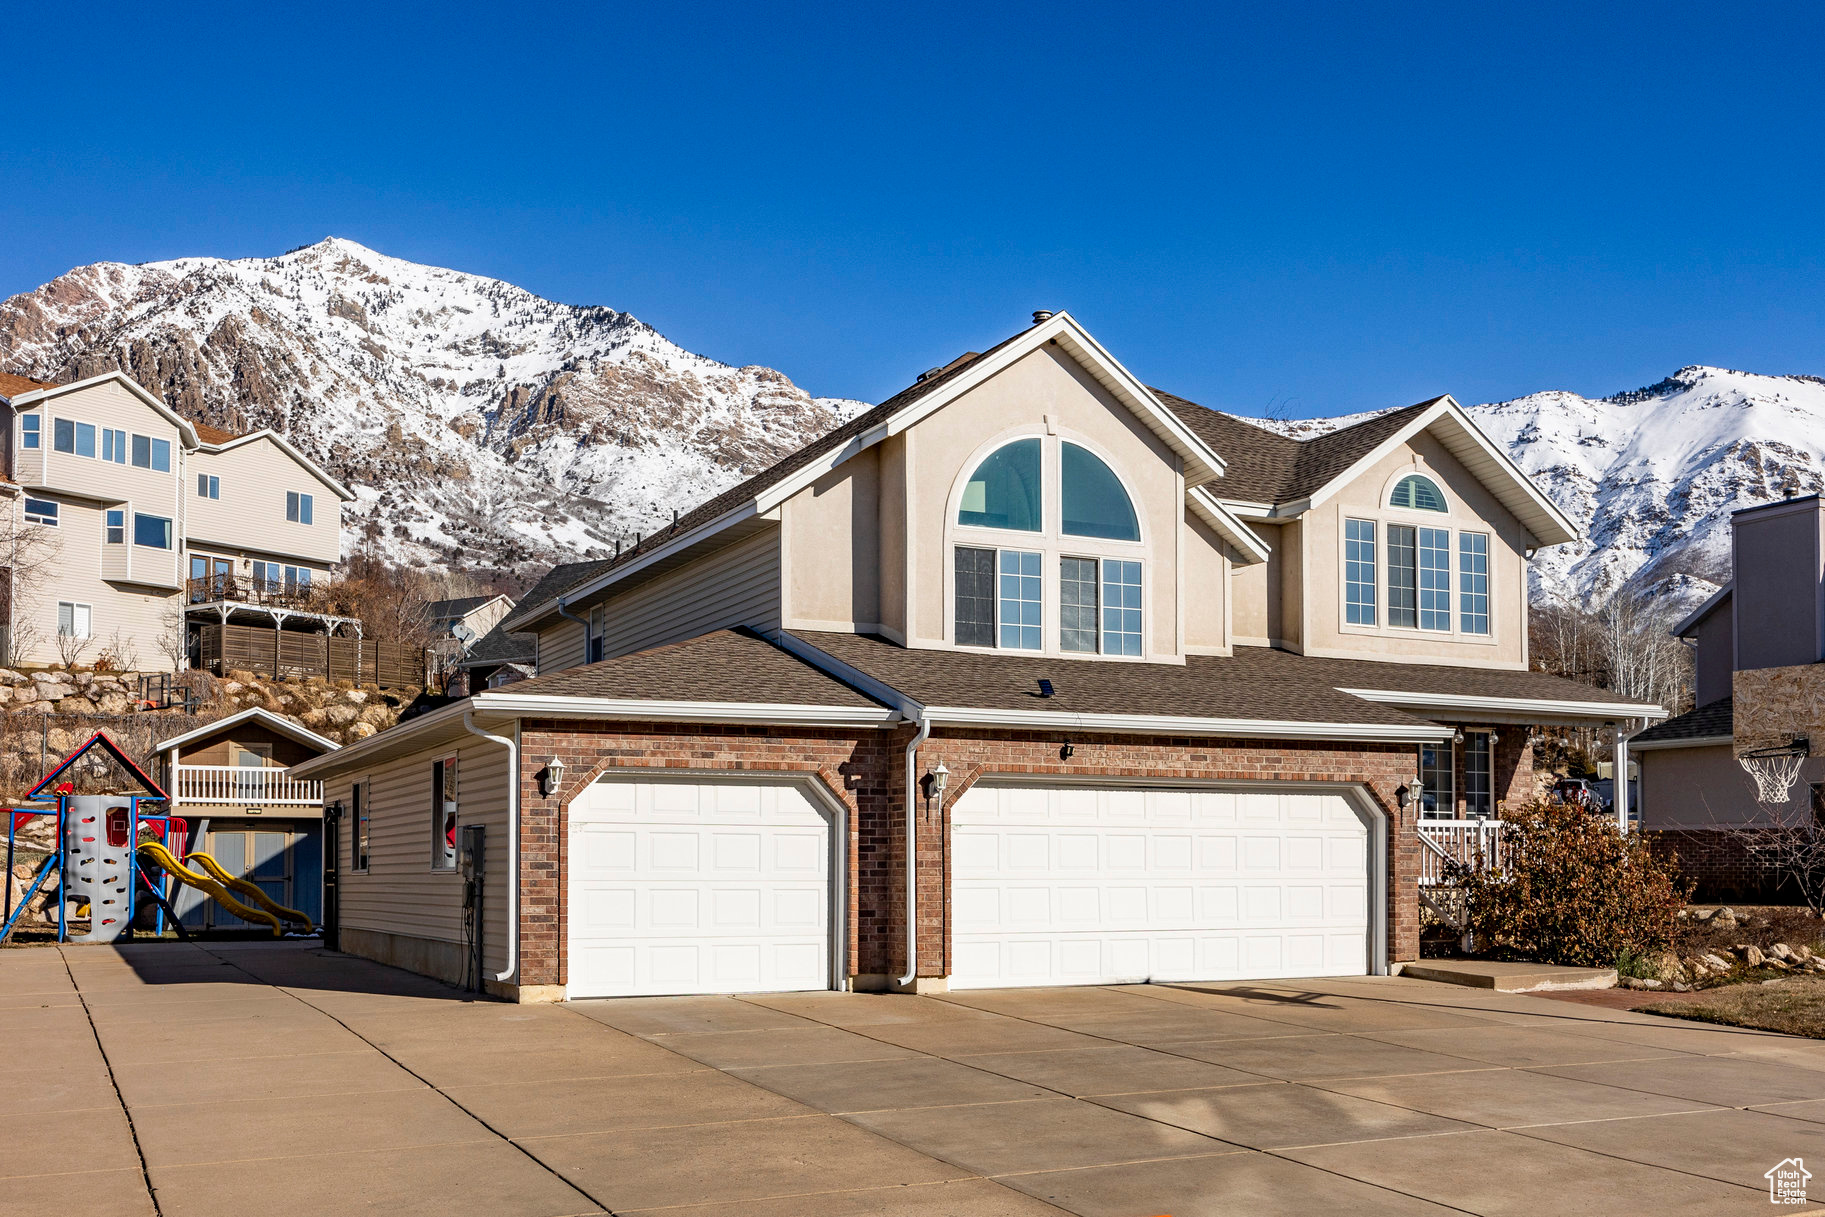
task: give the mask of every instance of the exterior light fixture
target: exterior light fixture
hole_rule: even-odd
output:
[[[1069,760],[1074,754],[1075,748],[1071,743],[1067,742],[1060,745],[1059,754],[1061,760]]]
[[[539,776],[541,793],[545,797],[549,797],[561,787],[565,766],[560,758],[553,756],[547,762]]]
[[[344,807],[342,801],[338,800],[329,804],[325,809],[325,818],[332,822],[339,821],[344,813]]]
[[[1452,738],[1454,743],[1461,744],[1465,741],[1465,732],[1460,728],[1455,730]]]
[[[950,777],[950,772],[941,760],[925,775],[924,783],[926,799],[928,804],[935,798],[941,802]]]

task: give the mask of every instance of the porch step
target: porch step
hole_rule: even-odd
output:
[[[1426,960],[1400,964],[1400,975],[1434,982],[1515,992],[1567,989],[1602,989],[1614,987],[1619,978],[1614,968],[1565,967],[1533,963],[1466,960]]]

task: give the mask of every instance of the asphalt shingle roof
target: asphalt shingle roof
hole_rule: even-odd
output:
[[[558,672],[513,684],[508,691],[514,696],[550,695],[635,700],[828,706],[876,709],[877,703],[746,628],[712,632],[692,639]]]
[[[495,666],[506,663],[534,661],[536,655],[536,636],[529,633],[510,633],[504,629],[502,623],[498,624],[473,645],[458,667]]]
[[[1240,646],[1232,656],[1189,656],[1183,665],[904,648],[879,636],[794,630],[796,636],[843,663],[925,705],[1059,713],[1106,713],[1356,724],[1417,724],[1425,720],[1401,710],[1338,691],[1343,688],[1624,704],[1616,694],[1542,673],[1313,658],[1269,648]],[[1052,681],[1054,697],[1039,696],[1038,680]]]
[[[428,606],[427,611],[435,619],[440,619],[460,617],[496,599],[494,594],[433,601]]]
[[[1631,737],[1631,744],[1733,736],[1733,699],[1726,697],[1665,721]]]

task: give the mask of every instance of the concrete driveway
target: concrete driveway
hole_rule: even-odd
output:
[[[975,992],[939,998],[829,994],[601,1001],[532,1008],[469,1000],[434,982],[298,944],[143,946],[0,951],[0,1213],[237,1217],[352,1213],[546,1215],[667,1210],[710,1215],[940,1214],[961,1217],[1069,1213],[1113,1216],[1300,1213],[1703,1214],[1771,1212],[1763,1173],[1789,1156],[1813,1162],[1825,1198],[1825,1044],[1401,979]]]

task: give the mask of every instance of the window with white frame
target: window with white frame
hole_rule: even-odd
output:
[[[1374,626],[1377,622],[1377,586],[1376,523],[1369,520],[1345,519],[1345,588],[1346,620],[1349,624]]]
[[[1096,559],[1067,556],[1061,559],[1060,576],[1060,649],[1065,652],[1094,653],[1099,649],[1100,564]]]
[[[432,762],[431,821],[431,869],[441,871],[455,869],[457,859],[457,828],[458,808],[457,757],[453,755]]]
[[[960,531],[952,546],[953,638],[958,645],[1044,652],[1052,613],[1048,601],[1056,599],[1057,652],[1137,656],[1143,655],[1141,530],[1134,504],[1116,473],[1090,449],[1067,440],[1033,436],[1008,441],[978,462],[965,480],[953,523]],[[964,539],[993,532],[1014,534],[1004,546]]]
[[[364,780],[354,783],[351,789],[350,808],[350,860],[351,870],[364,873],[369,867],[370,817],[369,783]]]
[[[197,479],[197,492],[199,497],[215,500],[220,500],[220,489],[219,476],[199,473]]]
[[[1413,474],[1402,478],[1391,493],[1389,503],[1391,507],[1441,512],[1449,511],[1443,492],[1431,479],[1419,474]]]
[[[22,448],[36,450],[41,448],[41,434],[42,420],[40,415],[36,413],[25,413],[21,417]]]
[[[104,517],[104,542],[110,545],[120,545],[125,543],[126,523],[126,513],[124,509],[106,509]]]
[[[1492,734],[1485,732],[1466,733],[1463,753],[1465,786],[1465,811],[1467,816],[1484,817],[1491,815],[1493,810],[1492,789]]]
[[[287,492],[287,502],[286,517],[288,521],[309,525],[313,523],[313,496],[307,493]]]
[[[1142,610],[1141,562],[1105,558],[1102,562],[1103,574],[1103,616],[1102,625],[1103,653],[1112,655],[1139,656],[1142,652]]]
[[[131,463],[136,467],[147,468],[160,472],[169,472],[171,467],[171,445],[168,440],[135,434],[131,438]]]
[[[92,608],[89,604],[70,602],[58,602],[57,632],[59,636],[83,639],[92,638]]]
[[[1423,744],[1420,748],[1419,779],[1421,790],[1420,811],[1423,818],[1456,818],[1456,802],[1454,786],[1454,745],[1449,740]]]
[[[59,526],[59,505],[56,501],[26,497],[24,501],[24,515],[27,522],[52,527]]]
[[[605,606],[597,605],[590,610],[587,621],[586,652],[586,663],[600,662],[604,657],[606,612]]]
[[[102,460],[119,464],[127,464],[127,434],[124,430],[110,429],[102,429]]]
[[[134,545],[143,547],[168,550],[172,548],[173,538],[172,522],[170,518],[135,512],[133,519]]]
[[[1483,533],[1461,532],[1459,536],[1460,631],[1471,634],[1490,634],[1489,599],[1489,536]]]
[[[97,428],[92,424],[60,418],[53,420],[53,446],[56,451],[84,457],[95,458],[97,449]]]
[[[1419,629],[1449,632],[1451,628],[1451,571],[1450,532],[1444,529],[1419,528],[1417,539],[1418,569],[1418,607]]]
[[[1389,524],[1387,528],[1387,618],[1389,627],[1416,628],[1418,624],[1417,595],[1416,529],[1411,525]]]
[[[999,646],[1009,649],[1038,650],[1043,649],[1043,594],[1042,555],[1038,552],[1004,549],[999,552],[998,588]]]

